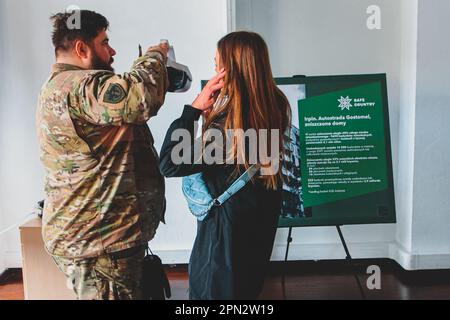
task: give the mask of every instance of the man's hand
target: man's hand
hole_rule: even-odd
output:
[[[150,51],[157,51],[161,53],[164,57],[167,57],[169,50],[169,44],[167,43],[161,43],[158,45],[152,46],[147,50]]]
[[[167,57],[169,50],[169,43],[167,42],[163,43],[160,43],[159,46],[164,53],[166,57]]]

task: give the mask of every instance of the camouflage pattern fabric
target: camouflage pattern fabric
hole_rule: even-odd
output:
[[[155,48],[150,48],[145,55],[136,60],[130,72],[122,75],[100,70],[84,70],[69,64],[55,64],[50,77],[44,85],[40,93],[37,112],[37,128],[41,151],[41,159],[46,170],[45,187],[46,200],[43,215],[43,238],[47,251],[52,255],[69,258],[86,258],[122,250],[146,243],[153,238],[160,221],[164,222],[165,199],[164,180],[159,171],[159,159],[153,144],[153,138],[146,122],[157,113],[164,101],[168,83],[165,57]]]
[[[145,252],[145,248],[141,246],[114,253],[105,254],[98,257],[79,260],[54,256],[53,258],[60,270],[64,273],[67,278],[67,287],[75,292],[78,300],[139,300],[143,299],[141,284],[143,269],[143,260]]]

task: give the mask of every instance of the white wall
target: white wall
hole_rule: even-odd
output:
[[[6,269],[5,260],[5,237],[1,233],[1,231],[5,226],[3,222],[3,213],[0,207],[0,274]],[[3,66],[5,61],[5,46],[1,44],[0,49],[0,66]],[[0,19],[0,30],[4,30],[5,25],[3,19]],[[3,86],[0,86],[0,97],[4,95],[5,93]],[[3,10],[3,5],[0,1],[0,14]],[[0,119],[2,118],[1,109],[2,111],[2,106],[0,103]],[[2,139],[0,135],[0,151],[2,146]],[[0,183],[0,196],[2,193],[2,188]],[[2,176],[0,172],[0,181],[2,180]],[[1,155],[5,151],[1,151]],[[0,42],[2,39],[0,37]]]
[[[160,148],[166,130],[172,121],[179,116],[185,103],[191,103],[199,91],[201,79],[206,79],[214,74],[214,59],[216,43],[227,31],[227,9],[225,0],[210,1],[206,0],[154,0],[150,1],[130,0],[63,1],[49,0],[42,1],[24,0],[0,0],[0,40],[3,56],[0,66],[2,74],[0,105],[0,212],[5,215],[0,229],[18,222],[34,208],[34,204],[43,197],[43,182],[44,172],[39,159],[37,139],[35,131],[35,115],[36,99],[41,86],[48,76],[54,57],[50,36],[50,14],[62,11],[69,5],[73,4],[102,13],[110,22],[110,44],[118,51],[114,65],[117,72],[127,72],[137,55],[139,42],[142,46],[157,44],[161,38],[168,38],[174,46],[178,60],[190,66],[194,79],[193,88],[186,94],[168,94],[165,105],[157,117],[149,122],[156,141],[156,149]],[[168,208],[166,217],[167,225],[160,226],[151,248],[161,252],[164,262],[186,262],[196,232],[195,221],[189,213],[180,188],[180,181],[169,179],[167,183]],[[17,230],[8,233],[4,239],[6,254],[0,254],[6,261],[8,267],[20,267],[20,244]]]
[[[175,46],[178,59],[190,66],[195,79],[195,86],[188,94],[168,95],[166,104],[157,117],[149,122],[159,148],[168,125],[179,114],[184,103],[191,102],[199,90],[199,80],[213,75],[213,60],[216,42],[234,24],[239,28],[251,29],[261,33],[269,43],[275,76],[365,73],[387,72],[388,83],[395,185],[398,224],[392,225],[347,226],[343,230],[354,258],[393,257],[407,269],[450,268],[450,222],[448,193],[450,176],[446,166],[450,159],[450,152],[445,139],[450,133],[446,121],[449,117],[449,44],[446,37],[450,26],[446,14],[450,8],[448,0],[245,0],[235,0],[235,19],[230,19],[225,0],[119,1],[76,1],[79,6],[102,12],[111,22],[111,44],[118,52],[114,68],[119,72],[127,71],[136,55],[138,43],[151,45],[161,38],[169,38]],[[34,118],[37,94],[49,71],[53,58],[48,17],[52,13],[62,10],[74,1],[0,0],[0,67],[3,77],[0,88],[0,229],[20,221],[42,197],[43,171],[39,160]],[[189,214],[180,190],[180,180],[167,180],[168,209],[166,226],[161,226],[152,245],[166,263],[182,263],[187,261],[195,234],[195,222]],[[335,229],[328,228],[298,228],[294,234],[294,244],[290,253],[291,259],[323,259],[344,258],[344,253]],[[0,239],[0,271],[3,256],[6,267],[20,266],[20,246],[17,230]],[[366,7],[372,4],[380,5],[382,12],[382,30],[370,31],[366,28]],[[281,229],[278,233],[273,259],[283,259],[287,233]],[[7,254],[2,254],[2,244]]]
[[[415,126],[416,84],[417,60],[417,32],[418,0],[402,1],[401,13],[402,17],[401,58],[400,64],[401,68],[400,103],[399,121],[398,128],[399,133],[398,158],[398,163],[395,167],[397,174],[396,196],[397,218],[398,224],[396,235],[396,241],[395,245],[391,246],[391,255],[405,267],[409,269],[409,265],[411,260],[410,254],[412,250],[412,233],[413,191],[414,181],[413,177],[414,167],[414,148]]]
[[[400,102],[401,52],[402,29],[401,24],[401,1],[349,0],[276,0],[236,0],[236,28],[255,31],[261,34],[268,43],[274,75],[288,77],[296,74],[315,75],[387,73],[393,157],[393,166],[397,169],[398,149],[398,129]],[[336,229],[332,227],[294,228],[294,237],[293,248],[289,255],[293,259],[332,259],[345,257]],[[343,232],[354,258],[385,257],[389,255],[389,244],[395,241],[396,225],[369,225],[367,226],[343,226]],[[373,4],[380,5],[382,14],[382,30],[370,31],[365,24],[367,19],[366,8]],[[278,230],[276,242],[278,249],[274,253],[273,259],[282,259],[288,230]],[[396,183],[395,190],[400,189]]]
[[[345,227],[344,231],[354,257],[390,257],[396,260],[406,269],[425,269],[450,268],[450,196],[450,174],[448,168],[450,161],[450,150],[448,146],[450,105],[450,44],[447,40],[450,27],[448,16],[450,4],[447,0],[315,0],[236,0],[236,29],[250,29],[261,33],[269,44],[274,72],[276,76],[366,73],[387,72],[397,218],[397,225],[375,225]],[[302,228],[294,233],[294,246],[291,257],[301,259],[327,259],[344,256],[335,232],[329,228]],[[382,30],[369,31],[366,27],[366,7],[374,4],[381,7]],[[273,255],[279,259],[286,232],[278,232],[277,243],[280,247]]]
[[[448,58],[450,54],[450,45],[447,40],[450,23],[448,19],[450,3],[444,0],[419,0],[411,10],[404,10],[405,15],[410,17],[404,29],[410,31],[404,39],[402,56],[404,91],[402,95],[404,101],[400,119],[400,134],[405,142],[400,150],[401,156],[399,170],[400,182],[406,186],[405,193],[401,194],[403,206],[399,213],[403,228],[397,228],[397,250],[393,250],[393,255],[406,269],[437,269],[450,268],[450,214],[449,204],[450,174],[447,167],[450,162],[450,151],[447,138],[450,133],[448,122],[450,118],[450,73],[450,62]]]
[[[0,276],[7,268],[5,258],[6,249],[5,246],[5,238],[4,236],[0,234]],[[1,210],[0,213],[0,231],[3,227],[3,216]]]
[[[415,258],[413,265],[424,265],[429,268],[440,267],[448,267],[448,256],[450,252],[450,179],[450,151],[449,144],[450,128],[449,124],[450,116],[450,43],[448,35],[450,30],[450,20],[448,16],[450,9],[450,2],[445,0],[419,0],[418,29],[416,115],[413,207],[412,242],[412,253]]]

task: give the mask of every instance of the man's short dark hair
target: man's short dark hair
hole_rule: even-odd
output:
[[[79,13],[80,21],[79,28],[71,28],[70,21],[68,26],[67,20],[73,16],[74,12],[70,12],[58,13],[51,16],[50,19],[53,23],[52,41],[55,48],[55,55],[60,51],[67,51],[73,48],[75,40],[82,40],[90,45],[93,39],[102,31],[108,29],[109,23],[107,19],[104,16],[93,11],[85,10],[80,10],[75,13]]]

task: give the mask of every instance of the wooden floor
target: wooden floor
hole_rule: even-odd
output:
[[[364,299],[377,300],[385,299],[404,300],[414,300],[418,299],[433,300],[450,300],[450,270],[422,271],[409,272],[405,271],[392,260],[355,260],[351,266],[344,261],[292,262],[286,264],[275,262],[271,264],[269,273],[260,300],[301,300],[318,299],[322,300],[351,299]],[[3,276],[0,282],[0,300],[24,300],[23,286],[21,274],[21,269],[11,269]],[[171,284],[173,299],[183,300],[188,298],[187,266],[183,265],[166,267]],[[370,275],[366,273],[367,267],[371,265],[378,265],[381,269],[381,290],[369,290],[365,284]],[[363,289],[362,294],[355,277],[355,272]],[[283,286],[283,273],[286,273]]]

